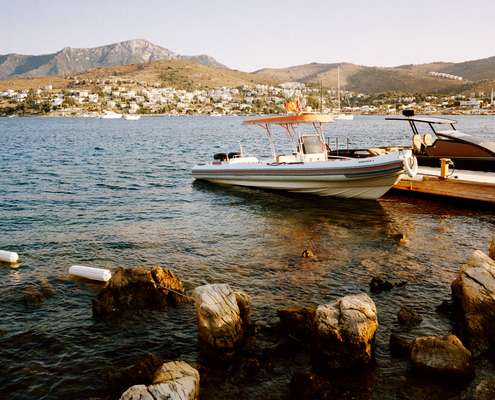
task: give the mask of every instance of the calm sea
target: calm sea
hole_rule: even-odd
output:
[[[435,307],[450,295],[450,284],[460,266],[475,248],[485,250],[495,227],[495,209],[393,195],[376,202],[338,200],[293,196],[255,190],[193,183],[189,172],[194,163],[209,160],[214,152],[238,150],[240,143],[246,153],[270,154],[262,130],[240,125],[241,117],[153,117],[137,121],[59,118],[0,118],[0,249],[18,251],[23,262],[18,269],[0,266],[0,397],[14,399],[98,398],[106,395],[105,373],[113,368],[130,365],[148,352],[167,358],[181,358],[193,362],[197,357],[194,307],[187,305],[161,312],[145,312],[123,319],[93,320],[90,304],[101,286],[71,279],[66,273],[72,263],[110,268],[158,264],[173,269],[190,288],[203,283],[226,282],[252,295],[255,318],[274,318],[277,308],[293,305],[319,304],[345,294],[367,291],[372,274],[408,282],[407,286],[372,296],[378,307],[380,326],[377,338],[377,375],[372,397],[394,399],[399,390],[430,390],[438,399],[456,398],[458,389],[428,386],[409,378],[405,361],[390,356],[388,341],[402,303],[416,307],[425,318],[417,334],[445,334],[453,330],[448,320],[435,312]],[[370,145],[408,144],[411,138],[406,124],[384,121],[382,117],[356,117],[354,121],[340,121],[329,126],[328,135],[350,136],[353,146]],[[236,398],[286,398],[290,373],[282,369],[271,382],[248,382],[236,388]],[[495,139],[495,117],[458,117],[461,130]],[[23,293],[31,284],[51,286],[56,293],[38,306],[23,302]],[[228,383],[205,398],[230,398],[234,396]],[[302,259],[299,254],[308,246],[316,253],[315,259]],[[406,246],[397,245],[396,233],[404,233],[410,241]],[[494,374],[490,366],[480,365],[478,375]],[[283,147],[283,132],[279,132],[279,148]]]

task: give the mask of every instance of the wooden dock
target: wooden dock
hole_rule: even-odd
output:
[[[423,167],[419,167],[418,174],[413,178],[405,176],[396,184],[394,185],[394,189],[406,191],[423,193],[427,194],[467,200],[471,200],[495,203],[495,173],[476,171],[454,170],[452,175],[446,178],[440,177],[440,168]]]

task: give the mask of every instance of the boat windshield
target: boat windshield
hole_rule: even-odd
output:
[[[317,154],[322,153],[322,143],[320,137],[316,135],[306,135],[302,137],[302,145],[304,154]]]

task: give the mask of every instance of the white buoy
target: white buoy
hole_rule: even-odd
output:
[[[69,273],[76,276],[81,277],[88,279],[106,282],[111,279],[111,270],[105,269],[83,266],[78,265],[74,265],[69,268]]]
[[[0,250],[0,262],[10,263],[13,264],[18,262],[19,257],[17,253],[13,252],[6,251]]]

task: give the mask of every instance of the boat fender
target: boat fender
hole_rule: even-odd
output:
[[[409,156],[404,159],[403,162],[404,169],[408,176],[412,178],[415,177],[418,171],[418,165],[417,158],[414,156]]]
[[[10,264],[14,264],[18,262],[19,257],[17,253],[13,252],[0,250],[0,262],[8,263]]]
[[[111,271],[107,269],[96,268],[78,265],[74,265],[69,268],[69,274],[80,277],[92,280],[107,282],[111,277]]]

